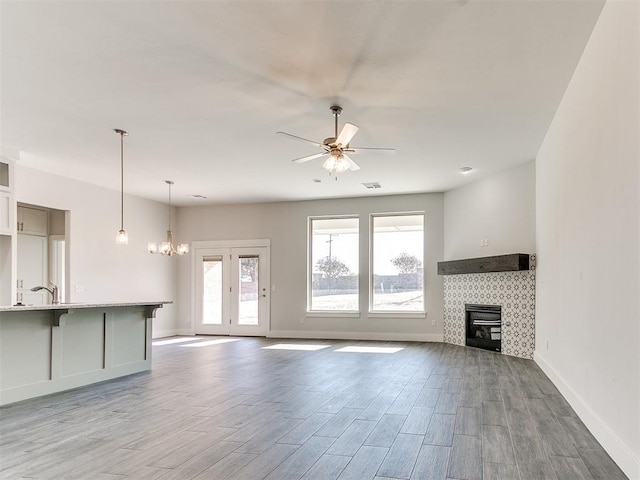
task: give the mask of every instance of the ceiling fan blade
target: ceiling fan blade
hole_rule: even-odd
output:
[[[355,147],[342,150],[345,152],[357,154],[360,153],[368,153],[366,152],[375,153],[382,153],[393,154],[397,151],[395,149],[387,148],[372,148],[359,147]]]
[[[339,144],[345,147],[347,146],[353,137],[358,131],[360,129],[356,125],[349,123],[345,123],[342,130],[338,136],[336,140],[336,144]]]
[[[280,131],[276,132],[278,134],[284,135],[291,138],[308,143],[320,148],[323,148],[323,144],[301,137],[284,132]]]
[[[309,155],[299,158],[292,160],[292,162],[297,163],[302,163],[321,157],[326,155],[328,153],[324,152],[323,152],[315,154]]]
[[[347,155],[342,154],[344,155],[343,156],[347,161],[349,164],[349,170],[352,171],[356,171],[360,169],[360,166]]]

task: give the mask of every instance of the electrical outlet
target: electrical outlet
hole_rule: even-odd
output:
[[[83,285],[75,285],[75,291],[76,293],[83,292],[84,290],[84,289]]]
[[[434,328],[435,327],[437,322],[436,323],[436,319],[432,319],[431,324]]]
[[[546,348],[548,351],[549,347],[549,342],[547,339],[546,344]]]

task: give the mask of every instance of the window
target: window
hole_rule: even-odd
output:
[[[370,294],[370,311],[375,312],[424,312],[424,213],[408,213],[406,214],[380,215],[372,215],[372,246]]]
[[[203,311],[202,316],[202,324],[213,324],[222,325],[223,271],[223,261],[222,256],[204,256],[202,265],[203,272],[203,290],[202,307]]]
[[[359,307],[358,303],[359,221],[358,217],[353,217],[310,218],[309,223],[310,251],[309,282],[308,311],[337,311],[341,312],[358,311]]]

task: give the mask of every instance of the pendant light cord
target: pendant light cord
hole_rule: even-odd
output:
[[[124,132],[120,132],[121,138],[121,230],[124,230],[123,224],[124,208],[123,204],[124,202],[123,184],[124,182],[124,174],[123,169],[124,171],[123,149],[123,144]]]
[[[171,186],[172,182],[167,182],[169,185],[169,231],[171,231]]]

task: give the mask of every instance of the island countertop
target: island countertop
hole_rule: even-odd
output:
[[[86,309],[93,308],[101,308],[124,307],[161,305],[172,304],[172,301],[144,301],[142,302],[111,302],[93,303],[89,302],[85,303],[67,303],[42,305],[0,306],[0,312],[10,312],[33,311],[56,310]]]

